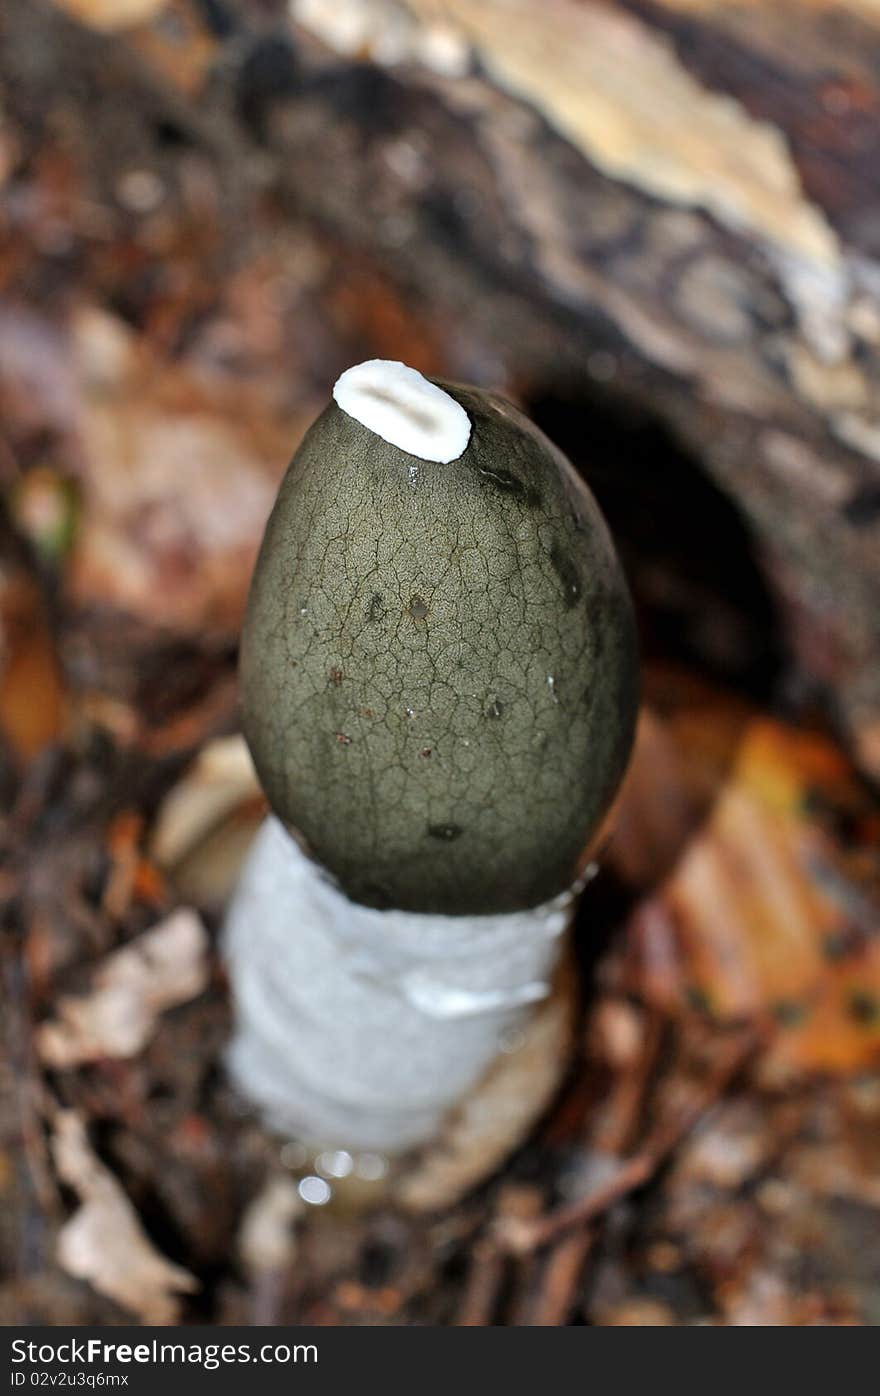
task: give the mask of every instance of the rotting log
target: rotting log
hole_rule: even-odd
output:
[[[411,0],[406,13],[390,3],[277,5],[182,0],[153,6],[153,19],[106,34],[84,26],[42,0],[6,0],[0,20],[0,60],[5,112],[25,158],[62,128],[85,177],[100,196],[131,163],[173,171],[196,153],[213,168],[224,196],[221,256],[233,266],[304,227],[319,231],[340,258],[378,266],[422,318],[437,366],[453,377],[506,383],[530,401],[562,395],[582,403],[580,464],[589,474],[591,408],[642,412],[665,424],[742,513],[802,673],[827,692],[865,768],[880,775],[880,410],[877,389],[880,342],[880,13],[870,0],[616,0]],[[330,14],[357,10],[362,24],[354,54]],[[279,214],[273,226],[253,214],[269,201]],[[691,522],[695,536],[705,526],[697,507]]]

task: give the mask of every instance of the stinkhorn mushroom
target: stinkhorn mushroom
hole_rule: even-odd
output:
[[[270,806],[229,911],[225,939],[238,1020],[229,1060],[238,1083],[277,1128],[316,1147],[401,1152],[433,1139],[449,1115],[486,1076],[505,1037],[523,1027],[549,990],[590,843],[607,812],[628,761],[637,705],[637,651],[630,600],[606,525],[590,492],[563,456],[521,412],[490,391],[429,380],[403,364],[375,360],[347,370],[293,458],[266,529],[250,592],[240,668],[245,735]]]

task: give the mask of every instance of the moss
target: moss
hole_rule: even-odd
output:
[[[542,902],[571,884],[578,857],[616,789],[628,758],[637,704],[637,656],[630,602],[611,542],[594,500],[569,465],[530,422],[503,400],[476,390],[441,384],[467,411],[474,425],[467,450],[449,465],[421,461],[392,446],[332,403],[308,432],[282,484],[255,571],[243,638],[241,670],[246,735],[268,798],[281,818],[299,831],[352,898],[369,904],[448,913],[507,911]]]

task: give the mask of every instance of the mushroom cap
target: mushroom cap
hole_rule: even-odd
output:
[[[572,885],[579,857],[614,796],[629,757],[638,702],[637,642],[629,594],[606,526],[591,494],[562,454],[525,416],[500,397],[484,390],[436,382],[467,413],[472,426],[465,450],[452,462],[427,461],[394,445],[332,402],[309,430],[288,469],[268,524],[253,578],[243,635],[240,668],[245,734],[270,805],[354,900],[375,906],[451,914],[507,912],[545,902]]]

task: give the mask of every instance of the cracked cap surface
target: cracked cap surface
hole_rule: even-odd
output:
[[[307,433],[282,483],[255,568],[242,640],[241,677],[245,733],[267,796],[278,817],[298,831],[352,899],[371,905],[450,914],[501,912],[538,904],[571,886],[579,856],[613,797],[628,760],[638,700],[638,658],[630,601],[610,537],[593,498],[560,452],[510,403],[480,390],[440,383],[467,411],[473,426],[466,451],[449,464],[424,461],[385,441],[332,402]]]

